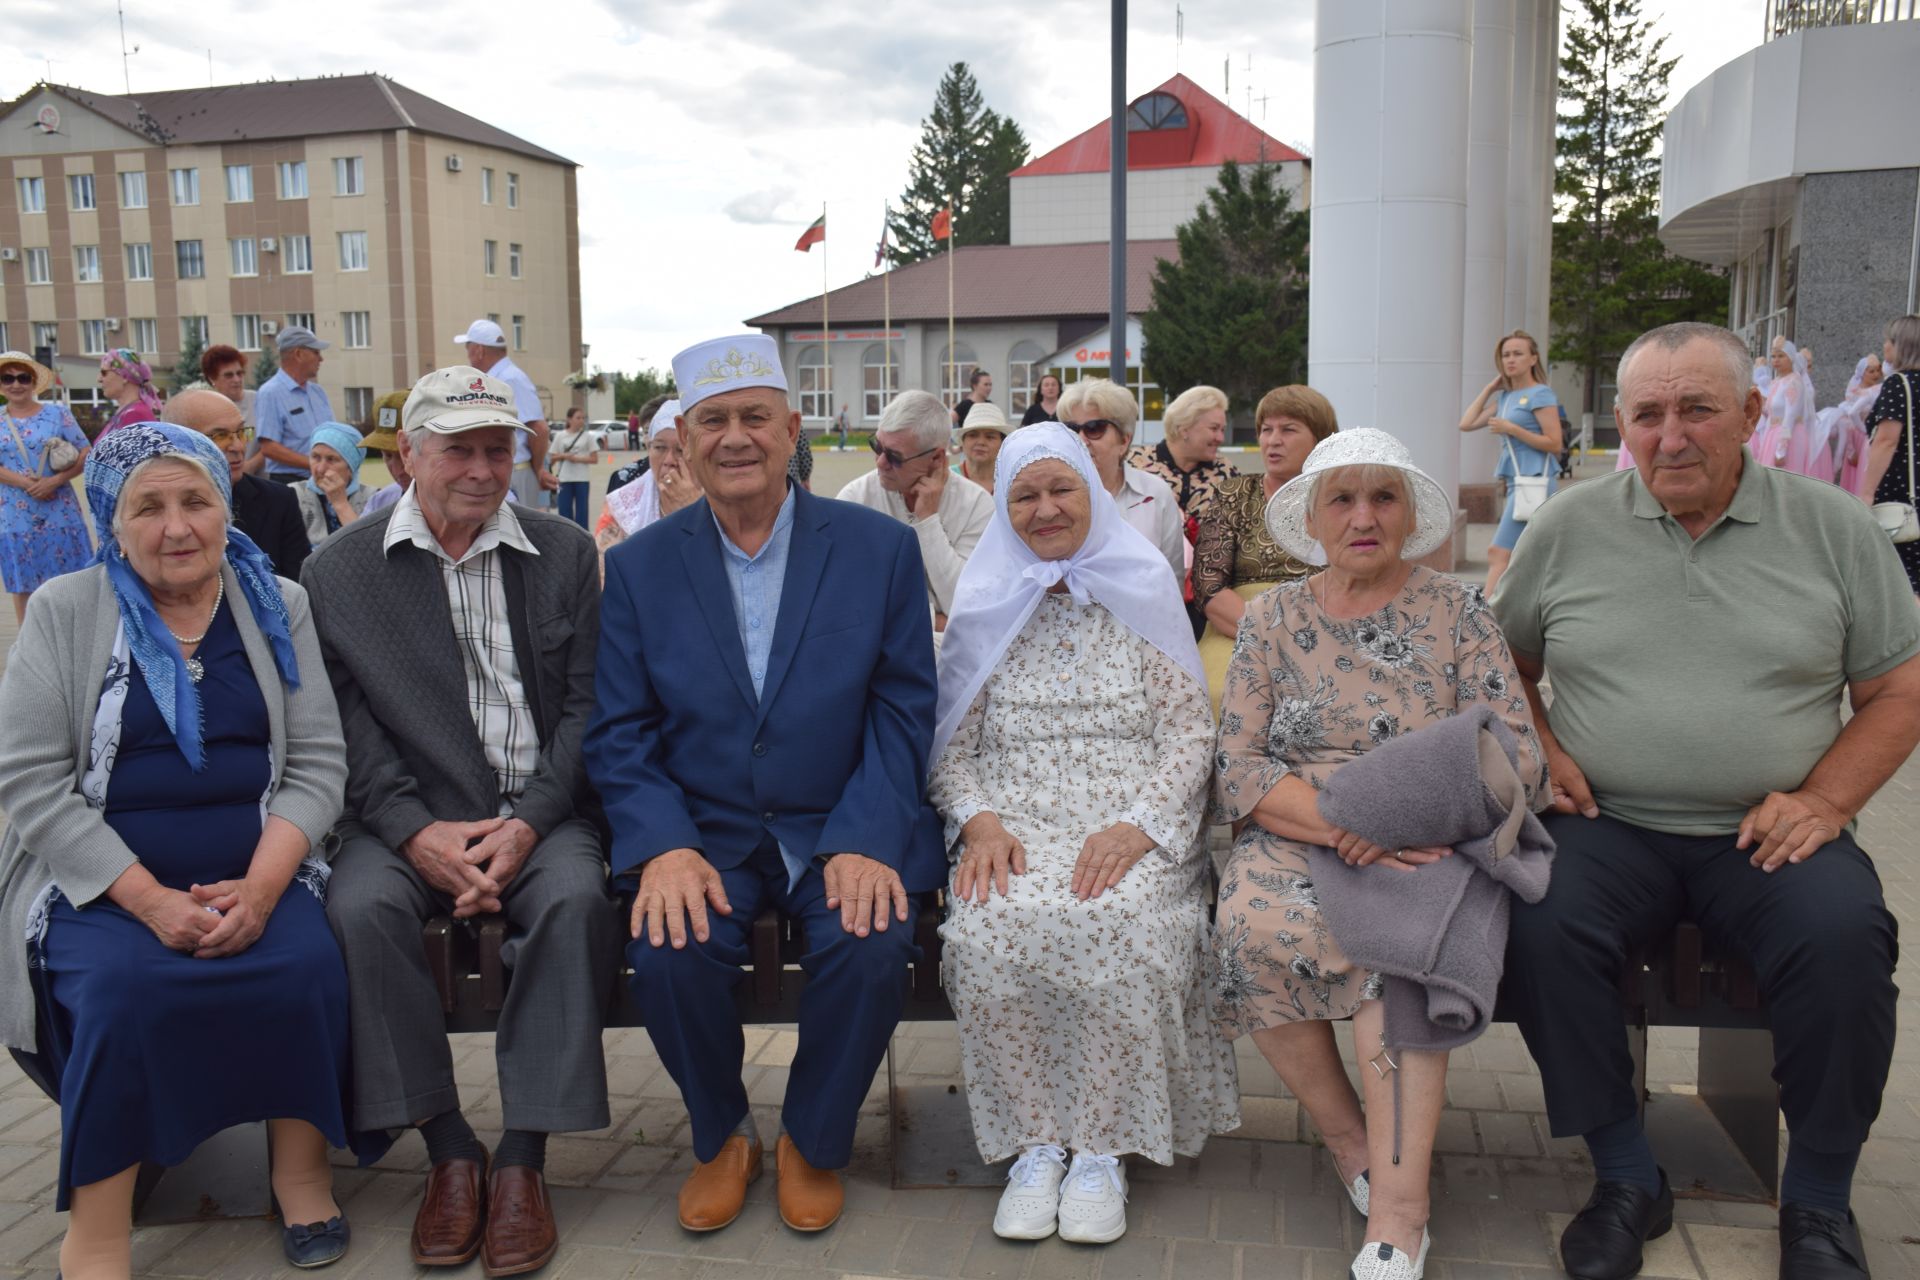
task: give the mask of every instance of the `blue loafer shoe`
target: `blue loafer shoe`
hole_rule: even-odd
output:
[[[328,1266],[346,1255],[350,1240],[350,1228],[343,1214],[321,1223],[284,1226],[283,1231],[283,1249],[288,1262],[296,1268],[311,1269]]]

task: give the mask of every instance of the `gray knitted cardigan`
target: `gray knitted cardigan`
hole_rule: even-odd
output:
[[[120,614],[103,566],[54,578],[33,594],[23,626],[0,681],[0,806],[8,817],[0,848],[0,1044],[30,1052],[37,1050],[26,935],[31,904],[51,880],[80,909],[96,901],[138,859],[78,790]],[[284,688],[263,634],[244,605],[232,611],[268,710],[274,775],[267,812],[297,826],[317,852],[341,808],[347,771],[341,727],[304,592],[298,584],[281,578],[301,682],[297,692]],[[245,601],[231,568],[222,566],[230,602]]]

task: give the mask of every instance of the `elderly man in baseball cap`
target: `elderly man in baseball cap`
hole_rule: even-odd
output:
[[[401,455],[398,440],[401,415],[410,392],[405,390],[389,391],[374,403],[374,427],[360,441],[361,448],[380,453],[392,481],[368,499],[362,515],[372,515],[395,504],[411,482],[411,476]]]
[[[599,1129],[610,1123],[599,1029],[617,945],[598,831],[581,813],[589,791],[580,746],[591,705],[600,602],[597,553],[590,537],[570,520],[505,501],[523,421],[507,384],[463,365],[427,374],[404,401],[398,446],[413,482],[390,509],[347,525],[310,555],[304,577],[345,732],[349,777],[327,907],[350,977],[356,1128],[420,1128],[433,1166],[413,1226],[411,1257],[418,1266],[458,1266],[481,1254],[488,1276],[516,1275],[545,1265],[558,1245],[543,1173],[547,1133]],[[505,1132],[491,1159],[463,1115],[439,1000],[419,938],[424,919],[503,914],[517,950],[495,1049]]]
[[[526,432],[516,440],[512,486],[516,503],[542,506],[542,490],[558,491],[559,478],[549,473],[544,464],[549,445],[549,429],[535,383],[507,354],[507,337],[498,322],[483,318],[474,320],[463,334],[457,335],[453,342],[464,345],[468,364],[507,384],[512,390],[515,416]]]
[[[291,485],[310,477],[309,449],[314,429],[335,419],[328,397],[316,380],[323,360],[322,352],[330,346],[306,326],[287,325],[276,338],[280,371],[260,386],[255,401],[255,423],[260,453],[266,457],[266,477]]]

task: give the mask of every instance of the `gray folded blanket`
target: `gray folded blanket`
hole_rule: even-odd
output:
[[[1308,858],[1324,918],[1338,948],[1354,963],[1383,975],[1387,1046],[1442,1051],[1468,1043],[1483,1032],[1492,1012],[1503,968],[1509,925],[1509,890],[1531,904],[1545,896],[1554,845],[1543,825],[1529,809],[1517,768],[1518,738],[1484,703],[1379,746],[1333,771],[1324,784],[1317,806],[1325,821],[1391,849],[1451,845],[1455,855],[1409,874],[1377,867],[1350,867],[1326,847],[1311,847]]]

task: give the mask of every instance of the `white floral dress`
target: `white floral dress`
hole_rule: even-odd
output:
[[[1139,1154],[1159,1164],[1200,1152],[1207,1137],[1240,1125],[1234,1057],[1208,1015],[1208,885],[1201,827],[1214,731],[1206,692],[1187,672],[1096,604],[1076,605],[1066,593],[1047,596],[982,689],[933,771],[930,788],[955,856],[959,829],[979,811],[992,811],[1026,850],[1028,871],[983,905],[954,899],[943,927],[943,984],[957,1015],[971,1116],[980,1153],[990,1163],[1042,1142],[1100,1154]],[[1158,843],[1112,889],[1085,903],[1071,894],[1072,869],[1087,837],[1120,821],[1130,822]]]
[[[1358,619],[1336,620],[1322,612],[1305,578],[1256,596],[1243,617],[1225,688],[1215,783],[1215,821],[1238,822],[1289,772],[1319,788],[1336,768],[1379,744],[1484,700],[1520,738],[1519,770],[1531,802],[1547,785],[1547,772],[1517,671],[1480,588],[1417,566],[1396,598],[1377,612]],[[1382,990],[1379,975],[1355,967],[1340,953],[1321,917],[1305,845],[1280,838],[1251,821],[1239,832],[1221,884],[1215,934],[1214,1015],[1229,1038],[1296,1020],[1345,1018]]]

